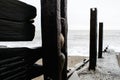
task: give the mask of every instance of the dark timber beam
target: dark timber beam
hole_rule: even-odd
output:
[[[89,57],[90,61],[89,66],[89,70],[95,70],[97,59],[97,9],[95,8],[91,8],[90,11],[90,53],[89,51],[90,55]]]
[[[99,24],[99,47],[98,54],[98,58],[102,58],[102,54],[103,44],[103,23],[101,21]]]
[[[60,18],[60,0],[41,0],[41,16],[42,32],[42,39],[43,55],[43,65],[45,73],[44,74],[44,80],[61,80],[61,76],[60,71],[61,71],[59,66],[62,66],[60,65],[59,56],[61,51],[59,50],[61,49],[60,46],[59,42],[60,42],[59,36],[60,36],[61,18],[60,20],[61,16]]]
[[[68,30],[67,17],[67,0],[61,0],[61,31],[64,37],[64,41],[65,41],[64,45],[62,49],[62,51],[65,56],[65,62],[64,67],[62,73],[62,80],[67,80],[67,58],[68,54],[67,49],[67,34]]]

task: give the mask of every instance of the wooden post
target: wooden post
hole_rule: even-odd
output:
[[[89,70],[95,70],[97,58],[97,9],[95,8],[91,8],[90,11],[91,11],[90,14],[91,12],[90,19],[90,57],[89,55],[90,61],[89,66]]]
[[[60,48],[61,50],[60,45],[60,33],[61,21],[60,17],[61,19],[60,14],[60,0],[41,0],[41,20],[42,28],[41,26],[42,30],[42,39],[43,55],[43,62],[44,72],[45,70],[44,75],[44,80],[61,80],[61,76],[60,71],[61,71],[59,66],[62,66],[60,65],[59,56],[61,51]]]
[[[67,55],[68,57],[67,48],[67,34],[68,30],[67,17],[67,0],[61,0],[61,31],[64,37],[64,41],[65,41],[64,45],[62,49],[62,52],[65,56],[65,62],[62,74],[62,80],[67,80]]]
[[[98,52],[99,50],[98,54],[98,58],[102,58],[102,54],[103,44],[103,23],[101,21],[99,24],[99,48]]]

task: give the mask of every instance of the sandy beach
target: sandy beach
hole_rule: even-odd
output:
[[[74,66],[76,64],[83,61],[83,60],[88,57],[83,56],[68,56],[68,68],[70,68]],[[39,77],[32,79],[33,80],[43,80],[43,76],[39,76]],[[42,60],[40,60],[35,63],[39,64],[42,64]]]

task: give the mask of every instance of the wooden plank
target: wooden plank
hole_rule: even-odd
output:
[[[69,72],[67,76],[68,76],[68,80],[74,72],[80,69],[86,65],[89,61],[89,59],[87,59],[84,63],[80,63],[76,66],[74,67],[76,68],[74,68]]]
[[[67,80],[80,80],[78,75],[76,71],[72,74],[72,76]]]
[[[43,49],[39,48],[30,49],[28,48],[0,48],[0,72],[3,72],[1,73],[0,74],[0,79],[5,80],[15,80],[16,78],[23,79],[21,80],[28,78],[30,73],[30,70],[35,61],[37,61],[41,56],[41,50]],[[39,72],[41,71],[36,70]],[[37,53],[40,52],[39,54]],[[41,70],[43,70],[42,68]],[[27,76],[24,76],[25,75]],[[24,77],[21,77],[22,76]]]
[[[65,56],[65,61],[62,73],[62,80],[67,80],[67,61],[68,57],[66,56],[68,56],[67,47],[67,36],[68,30],[67,17],[67,0],[61,0],[61,33],[63,34],[64,38],[64,44],[62,50],[61,49],[62,52]]]
[[[42,40],[43,54],[44,52],[43,57],[43,65],[45,73],[44,74],[44,80],[61,80],[61,76],[60,72],[61,72],[60,68],[61,64],[60,66],[60,61],[59,56],[61,51],[60,44],[60,32],[61,34],[60,29],[61,25],[60,16],[60,0],[41,0],[41,22],[42,36]]]
[[[99,24],[99,47],[98,54],[98,58],[102,58],[103,45],[103,23],[101,21]]]
[[[21,76],[25,75],[26,73],[26,71],[20,71],[22,72],[18,72],[18,73],[5,78],[2,80],[13,80],[13,79],[18,77]]]
[[[96,8],[92,8],[90,9],[91,13],[90,16],[91,14],[90,19],[90,53],[89,51],[90,54],[89,59],[90,57],[89,70],[95,70],[97,59],[97,9]]]

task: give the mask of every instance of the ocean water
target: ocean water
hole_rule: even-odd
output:
[[[89,30],[69,30],[68,33],[68,55],[79,56],[89,56],[89,34],[90,36],[89,32],[90,34]],[[116,52],[120,52],[120,30],[105,30],[103,34],[104,34],[103,39],[103,49],[108,45],[109,45],[109,49],[112,49],[116,51]],[[32,48],[41,46],[42,44],[40,31],[36,31],[35,37],[33,41],[29,41],[25,42],[27,41],[21,42],[22,41],[18,42],[0,42],[0,45],[6,45],[8,47],[27,47]]]
[[[71,30],[69,31],[68,40],[68,51],[69,55],[77,55],[80,56],[78,55],[83,56],[89,56],[89,38],[90,32],[87,30]],[[107,48],[112,49],[117,52],[120,52],[120,30],[104,30],[103,35],[103,50],[106,46],[110,46]]]
[[[104,37],[103,42],[103,48],[104,48],[108,45],[110,50],[111,49],[112,49],[116,51],[116,52],[120,52],[120,30],[107,30],[103,32],[105,33],[104,34],[103,39]]]
[[[89,48],[89,31],[85,30],[69,30],[68,35],[68,54],[71,55],[84,56],[88,56]]]

